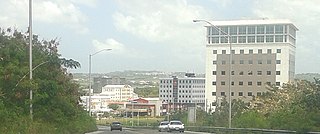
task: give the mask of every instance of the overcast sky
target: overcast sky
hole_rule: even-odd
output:
[[[219,20],[256,19],[266,18],[273,19],[290,19],[298,28],[296,50],[296,73],[320,73],[320,43],[320,30],[319,26],[320,22],[320,0],[33,0],[33,32],[42,38],[49,40],[57,37],[60,41],[59,52],[64,58],[71,58],[80,62],[82,67],[79,69],[69,71],[88,73],[88,63],[89,55],[105,48],[110,48],[113,50],[102,52],[92,57],[92,72],[107,73],[107,72],[129,70],[153,70],[169,72],[184,71],[199,73],[205,73],[205,28],[203,23],[193,23],[192,19]],[[26,31],[28,24],[28,0],[0,0],[0,27],[5,28],[10,27],[14,27],[22,31]]]

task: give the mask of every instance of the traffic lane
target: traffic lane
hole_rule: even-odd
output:
[[[111,131],[109,126],[96,126],[98,127],[98,131],[93,132],[89,133],[85,133],[88,134],[152,134],[156,133],[161,134],[167,134],[180,133],[179,131],[167,132],[158,132],[158,130],[145,129],[131,128],[123,128],[123,130],[122,131],[118,130],[115,130]],[[184,134],[206,134],[202,132],[197,132],[185,131]],[[209,134],[208,132],[207,134]]]

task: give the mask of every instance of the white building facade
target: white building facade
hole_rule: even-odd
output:
[[[205,102],[205,78],[198,78],[194,76],[194,73],[183,78],[174,77],[168,78],[160,78],[159,87],[159,98],[161,99],[163,103],[170,105],[166,108],[170,107],[170,109],[177,109],[186,108],[189,106],[194,106],[195,104],[199,106],[204,106]]]
[[[232,99],[242,98],[246,101],[252,99],[252,96],[258,96],[266,91],[266,86],[271,85],[280,86],[284,83],[289,82],[294,79],[295,69],[295,56],[296,32],[298,29],[288,20],[235,20],[233,21],[214,21],[209,23],[211,23],[219,28],[220,30],[210,25],[206,26],[207,30],[206,55],[206,87],[205,91],[206,107],[207,110],[214,110],[217,105],[219,105],[219,100],[225,97],[229,100],[229,87],[231,84],[231,93]],[[230,54],[232,52],[231,70],[229,69],[230,65]],[[230,42],[232,46],[232,51],[230,52]]]
[[[138,96],[134,93],[134,89],[129,85],[104,85],[106,86],[102,87],[102,92],[98,94],[100,95],[98,96],[104,96],[109,97],[111,101],[127,101],[133,98],[137,98]]]

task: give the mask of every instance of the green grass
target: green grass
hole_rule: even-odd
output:
[[[159,122],[163,121],[165,119],[161,117],[157,118],[153,117],[146,118],[148,117],[139,117],[139,119],[136,117],[133,118],[111,118],[101,119],[96,121],[97,125],[110,125],[110,123],[114,122],[112,121],[117,121],[121,122],[124,126],[150,126],[155,127],[153,126],[158,126]]]

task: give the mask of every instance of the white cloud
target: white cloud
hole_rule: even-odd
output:
[[[89,30],[83,25],[86,21],[86,17],[80,10],[77,4],[73,2],[75,0],[57,0],[53,1],[45,0],[33,0],[33,20],[39,22],[43,23],[58,24],[77,31],[77,33],[85,33]],[[0,23],[2,27],[16,26],[24,28],[28,26],[29,4],[29,0],[7,0],[0,2],[0,7],[2,11],[0,14]]]
[[[318,28],[320,23],[320,7],[317,5],[320,5],[320,0],[261,0],[259,1],[255,1],[254,5],[255,9],[253,11],[258,17],[277,18],[282,18],[289,19],[297,26],[299,30],[297,33],[296,58],[297,64],[304,64],[308,66],[297,65],[296,72],[304,72],[307,70],[311,72],[320,72],[319,68],[315,68],[315,66],[320,66],[319,60],[305,60],[308,59],[319,59],[320,57],[318,51],[320,48],[319,44],[320,40],[320,29]]]
[[[92,43],[94,45],[95,49],[95,51],[98,51],[104,49],[112,49],[112,52],[115,53],[124,53],[126,51],[124,45],[121,43],[112,38],[109,38],[107,39],[103,42],[97,40],[93,40]]]

